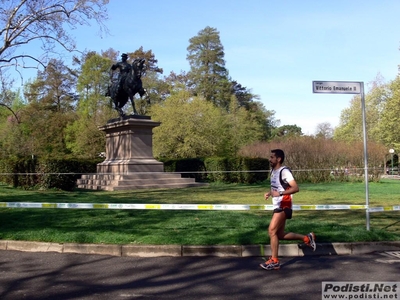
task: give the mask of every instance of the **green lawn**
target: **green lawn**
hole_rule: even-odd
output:
[[[117,244],[185,244],[189,245],[234,244],[265,244],[269,242],[267,231],[271,211],[198,211],[176,210],[113,210],[63,209],[42,209],[0,208],[0,239],[42,241],[63,243],[68,242]],[[112,192],[78,190],[74,192],[52,191],[27,191],[0,185],[0,202],[92,203],[133,203],[166,204],[271,204],[263,199],[263,195],[266,190],[266,185],[252,185],[212,184],[207,187],[180,189],[139,190]],[[376,212],[371,214],[370,231],[366,230],[365,210],[344,211],[295,211],[293,219],[287,222],[287,230],[302,233],[315,232],[319,242],[339,242],[400,240],[400,211]],[[294,204],[365,204],[365,185],[361,183],[326,183],[322,184],[300,184],[300,192],[294,196]],[[378,183],[369,183],[370,206],[389,206],[400,205],[400,180],[383,180]]]

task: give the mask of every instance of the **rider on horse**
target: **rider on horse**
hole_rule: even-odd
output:
[[[115,63],[117,64],[112,65],[111,70],[115,71],[113,70],[119,69],[119,73],[117,85],[118,87],[118,92],[122,90],[123,89],[123,85],[127,76],[128,76],[131,71],[132,67],[127,61],[128,55],[124,53],[121,55],[122,61]]]
[[[111,86],[109,86],[107,91],[106,96],[110,96],[115,105],[115,109],[117,110],[121,117],[126,116],[122,108],[126,104],[129,99],[133,108],[133,115],[137,115],[138,113],[136,110],[134,102],[134,95],[139,94],[141,98],[143,95],[147,95],[146,91],[143,87],[141,77],[144,71],[145,65],[144,67],[145,59],[141,58],[135,59],[131,66],[127,61],[128,55],[124,53],[120,56],[122,57],[122,61],[118,62],[111,67],[112,71],[119,69],[119,74],[117,82],[113,82],[111,75]],[[150,98],[147,98],[148,103]]]

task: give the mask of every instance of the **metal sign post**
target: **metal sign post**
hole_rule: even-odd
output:
[[[365,105],[364,86],[364,82],[356,82],[334,81],[313,81],[313,93],[319,93],[342,94],[360,94],[361,98],[363,129],[364,151],[364,167],[365,183],[366,205],[366,228],[369,232],[370,228],[369,205],[369,187],[368,183],[369,179],[368,172],[368,158],[367,143],[366,120]]]

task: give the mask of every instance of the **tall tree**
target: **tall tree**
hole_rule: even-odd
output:
[[[77,90],[80,94],[79,109],[84,110],[86,115],[96,118],[98,113],[102,111],[102,107],[109,105],[109,103],[105,96],[109,83],[109,72],[112,61],[109,59],[95,53],[93,53],[87,57],[81,68],[81,71],[77,81]]]
[[[241,107],[236,97],[233,94],[230,102],[229,113],[226,113],[226,123],[228,127],[226,131],[226,141],[224,144],[224,154],[228,156],[237,156],[239,150],[244,146],[263,140],[264,134],[264,128],[261,122],[259,122],[257,114],[255,114],[251,111],[245,109],[245,107]]]
[[[221,107],[228,108],[230,99],[231,88],[231,84],[228,77],[228,72],[225,66],[224,53],[224,49],[221,43],[218,31],[214,28],[208,26],[200,31],[197,36],[190,39],[189,42],[187,59],[190,65],[190,70],[189,74],[191,82],[194,87],[195,94],[203,97],[207,100]]]
[[[75,121],[67,126],[66,130],[67,134],[66,140],[68,149],[76,156],[81,157],[96,157],[99,153],[104,151],[105,145],[105,138],[103,133],[98,130],[98,126],[103,125],[112,117],[117,114],[112,108],[105,94],[109,83],[109,71],[111,63],[110,59],[94,53],[90,53],[84,62],[78,79],[77,89],[80,95],[77,110],[77,117]]]
[[[26,145],[29,145],[29,149],[25,149],[31,152],[23,152],[19,151],[20,155],[34,155],[42,157],[58,158],[62,158],[71,153],[66,146],[66,138],[65,129],[75,118],[75,114],[73,111],[67,112],[61,112],[49,110],[37,103],[31,103],[22,111],[22,117],[23,123],[20,125]]]
[[[158,61],[152,51],[152,50],[145,51],[142,46],[140,48],[131,53],[129,52],[127,53],[130,60],[133,60],[139,58],[143,58],[146,60],[145,65],[145,67],[143,71],[143,75],[150,71],[156,72],[161,74],[163,73],[163,69],[158,67],[157,65]]]
[[[383,109],[390,93],[387,84],[384,83],[382,78],[378,75],[376,79],[370,83],[370,90],[366,93],[365,98],[366,124],[368,141],[381,142],[382,140],[382,132],[379,124],[381,121]],[[352,142],[355,141],[363,141],[363,125],[361,99],[358,94],[351,99],[349,107],[344,109],[341,113],[339,126],[334,130],[334,139]]]
[[[252,92],[245,87],[244,87],[239,83],[237,81],[233,81],[231,82],[232,86],[232,92],[235,96],[240,106],[245,108],[250,111],[253,101],[258,99],[259,97],[251,93]]]
[[[398,77],[389,84],[391,92],[386,101],[383,109],[382,114],[381,120],[378,128],[381,133],[383,143],[388,147],[395,148],[396,152],[400,152],[400,132],[399,128],[400,118],[400,77],[396,76]]]
[[[187,91],[183,90],[167,98],[164,102],[151,106],[151,112],[152,118],[156,121],[161,122],[161,126],[154,129],[154,143],[153,152],[156,157],[179,158],[205,157],[215,155],[220,155],[224,144],[226,135],[223,114],[221,109],[199,97],[194,97]]]
[[[361,141],[363,136],[362,125],[361,98],[357,95],[352,98],[350,102],[350,106],[342,110],[340,117],[339,125],[336,128],[334,132],[334,139],[339,140],[352,142],[350,141]]]
[[[299,136],[303,135],[301,127],[300,127],[296,125],[284,125],[273,129],[272,132],[272,137],[279,137],[277,138],[288,137]]]
[[[24,94],[28,103],[24,109],[20,112],[21,127],[20,132],[23,133],[27,145],[30,145],[29,153],[21,153],[21,155],[31,154],[52,157],[62,157],[70,152],[66,149],[65,138],[65,129],[67,125],[75,119],[75,112],[76,100],[74,88],[76,84],[76,78],[71,73],[69,68],[64,65],[62,61],[56,60],[51,60],[48,66],[42,71],[39,70],[37,78],[32,82],[26,84]]]
[[[161,99],[164,100],[170,96],[177,93],[181,91],[185,91],[189,92],[193,95],[195,95],[191,81],[189,73],[181,70],[181,72],[180,73],[176,73],[172,70],[169,75],[164,77],[161,92]]]
[[[173,83],[173,87],[182,88],[185,84],[187,90],[191,91],[194,95],[201,96],[229,113],[233,113],[230,110],[237,105],[247,110],[252,117],[248,119],[257,122],[264,130],[262,140],[268,139],[271,135],[272,119],[275,112],[266,110],[264,106],[259,102],[257,102],[258,96],[254,94],[248,89],[229,77],[228,71],[225,65],[224,54],[224,49],[219,36],[219,32],[214,28],[210,27],[206,27],[198,33],[198,35],[190,39],[189,42],[187,59],[190,65],[190,70],[187,75],[170,77],[176,79]],[[231,99],[235,99],[231,106]]]
[[[11,113],[17,122],[20,123],[20,119],[19,118],[18,113],[13,106],[15,100],[18,93],[12,90],[12,84],[7,79],[3,77],[3,73],[1,69],[0,70],[0,85],[1,83],[0,92],[0,106],[4,107],[7,111],[7,115]]]
[[[14,92],[7,89],[6,93],[0,93],[1,103],[6,103],[6,105],[0,105],[0,157],[17,156],[22,154],[31,153],[30,144],[26,143],[25,133],[24,135],[25,126],[21,122],[21,118],[26,104],[21,95],[20,91]]]
[[[318,138],[331,139],[333,136],[334,129],[333,129],[331,124],[328,122],[324,122],[318,124],[317,123],[315,136]]]
[[[64,50],[71,52],[77,50],[74,39],[71,32],[80,26],[91,25],[93,19],[99,26],[101,32],[108,32],[103,22],[108,18],[106,7],[108,0],[43,0],[39,1],[27,0],[0,0],[0,33],[1,37],[0,48],[0,76],[2,83],[9,82],[0,86],[0,93],[5,94],[9,89],[4,87],[11,85],[16,75],[23,79],[23,68],[33,68],[44,71],[46,67],[53,67],[50,63],[52,59],[60,58]],[[0,105],[5,107],[18,119],[19,114],[14,111],[7,102],[1,102]],[[55,101],[54,95],[48,97]],[[8,77],[4,74],[14,74]],[[59,110],[63,109],[58,105]]]
[[[76,84],[76,79],[71,69],[64,65],[64,63],[60,60],[51,60],[50,62],[44,71],[39,71],[35,81],[27,84],[25,95],[30,103],[34,101],[40,103],[45,109],[49,109],[60,113],[70,111],[74,109],[76,98],[74,88]]]
[[[68,51],[73,51],[77,49],[72,36],[68,30],[72,30],[82,25],[90,25],[90,20],[95,20],[100,26],[100,30],[108,30],[102,23],[108,18],[106,8],[107,0],[43,0],[39,1],[23,0],[2,0],[0,7],[0,31],[1,35],[0,54],[0,68],[12,66],[17,70],[24,68],[36,67],[40,65],[45,68],[57,45]],[[42,53],[31,53],[28,47],[35,47],[38,49],[42,49]]]

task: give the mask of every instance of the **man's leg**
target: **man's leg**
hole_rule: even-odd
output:
[[[278,233],[278,238],[281,240],[300,240],[313,249],[314,252],[316,248],[315,238],[315,234],[312,232],[306,235],[299,234],[290,232],[288,233],[284,232],[284,230],[281,231],[283,232]]]
[[[275,259],[279,258],[278,257],[279,243],[280,234],[284,233],[285,224],[286,218],[285,214],[282,210],[282,212],[277,212],[273,214],[269,227],[268,231],[270,239],[271,253],[271,257]]]
[[[278,236],[280,240],[299,240],[304,241],[305,235],[295,233],[291,232],[281,232]]]
[[[286,217],[283,211],[274,213],[271,219],[268,230],[269,236],[270,237],[271,255],[270,259],[264,263],[260,264],[260,267],[267,270],[276,270],[280,269],[280,264],[278,259],[279,239],[278,233],[284,231]]]
[[[279,240],[300,240],[310,247],[315,251],[316,247],[315,238],[315,234],[312,232],[306,235],[290,232],[286,232],[284,231],[284,227],[282,227],[277,233]],[[287,208],[287,210],[283,209],[285,213],[287,219],[291,219],[292,215],[292,210]]]

